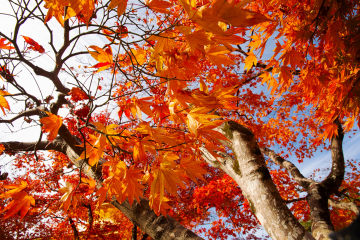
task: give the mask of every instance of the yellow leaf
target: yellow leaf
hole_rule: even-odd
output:
[[[91,48],[95,50],[95,51],[88,51],[94,59],[96,59],[99,63],[91,67],[94,68],[99,68],[97,72],[103,71],[112,66],[113,62],[113,58],[112,51],[111,47],[109,46],[106,47],[105,50],[99,47],[92,45],[88,47]]]
[[[106,221],[110,221],[110,222],[115,220],[115,215],[116,217],[119,213],[119,210],[111,204],[109,203],[104,203],[96,210],[96,214],[97,212],[101,218],[101,220]]]
[[[66,182],[66,186],[62,188],[59,189],[59,192],[63,194],[63,195],[60,200],[61,201],[63,202],[61,206],[63,207],[65,213],[69,208],[72,201],[73,201],[74,189],[72,184],[68,182]]]
[[[4,108],[8,109],[9,111],[10,109],[10,107],[7,101],[3,96],[6,95],[10,95],[9,93],[3,90],[0,90],[0,107],[4,114],[5,116],[6,114]]]
[[[134,49],[131,49],[131,51],[133,55],[135,58],[133,62],[134,64],[138,64],[141,65],[145,63],[146,61],[146,51],[140,48],[138,50]],[[133,61],[133,58],[132,59]]]
[[[206,93],[207,94],[209,94],[209,91],[207,86],[203,80],[201,78],[200,80],[200,91],[202,91]]]
[[[251,52],[246,58],[245,61],[245,67],[244,69],[248,71],[249,70],[254,66],[252,65],[256,66],[257,62],[257,59],[255,55]]]
[[[49,133],[47,137],[47,140],[51,142],[52,141],[55,139],[62,124],[62,118],[49,112],[45,112],[47,113],[49,117],[44,117],[39,120],[41,122],[42,126],[41,128],[43,132],[45,132]]]

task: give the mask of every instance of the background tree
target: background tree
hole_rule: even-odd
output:
[[[1,153],[12,156],[14,172],[2,182],[2,214],[13,234],[20,239],[25,234],[38,234],[33,229],[47,229],[45,236],[85,238],[103,238],[118,234],[123,238],[150,237],[156,239],[200,239],[189,230],[209,217],[209,208],[215,208],[219,217],[224,217],[233,224],[229,229],[220,218],[208,234],[214,238],[223,238],[255,227],[259,222],[273,239],[327,239],[340,217],[348,222],[355,216],[347,212],[331,216],[328,204],[335,208],[349,209],[357,213],[357,185],[345,186],[357,177],[353,175],[343,184],[345,169],[342,142],[346,132],[352,131],[354,123],[359,123],[358,24],[358,2],[354,1],[222,1],[168,1],[155,0],[143,2],[114,1],[47,0],[43,2],[9,1],[11,11],[4,13],[14,28],[0,31],[1,75],[5,84],[0,93],[0,106],[4,114],[0,122],[11,129],[20,130],[27,124],[36,128],[34,140],[2,141]],[[320,182],[305,178],[293,164],[286,160],[291,152],[300,162],[320,148],[332,151],[332,165],[329,175]],[[109,203],[122,212],[117,218],[122,223],[122,231],[112,230],[113,222],[101,223],[97,216],[105,215],[113,210]],[[29,30],[33,21],[37,22],[36,29],[45,28],[46,35],[38,36]],[[273,41],[276,47],[271,57],[264,48]],[[297,218],[304,222],[311,221],[311,236]],[[301,191],[306,193],[306,201],[299,195]],[[274,146],[279,147],[279,154],[272,150]],[[210,195],[219,197],[215,203]]]

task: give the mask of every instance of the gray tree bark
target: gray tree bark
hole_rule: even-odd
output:
[[[210,164],[215,167],[222,169],[236,181],[242,190],[244,196],[248,199],[251,209],[270,236],[273,240],[282,239],[314,239],[297,220],[286,205],[285,201],[281,197],[274,183],[266,166],[264,158],[253,134],[249,129],[233,121],[229,121],[220,126],[216,130],[224,135],[230,140],[229,142],[223,141],[222,143],[231,149],[235,157],[233,159],[229,154],[217,152],[223,158],[216,158],[204,148],[201,149],[203,153],[203,158]]]

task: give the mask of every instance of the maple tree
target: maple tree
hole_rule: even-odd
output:
[[[358,1],[314,0],[301,1],[261,0],[202,0],[97,1],[89,0],[65,0],[23,1],[9,0],[12,13],[3,13],[2,18],[12,16],[13,28],[0,30],[0,76],[4,83],[0,91],[1,125],[19,131],[27,125],[36,127],[37,140],[27,142],[25,138],[0,142],[0,154],[12,157],[13,174],[0,182],[2,223],[8,231],[0,233],[6,238],[53,237],[60,239],[73,236],[77,239],[149,238],[158,239],[201,239],[197,233],[212,239],[225,239],[238,233],[247,234],[249,239],[258,238],[250,232],[261,223],[272,239],[329,239],[328,234],[349,224],[359,212],[358,177],[357,162],[344,160],[342,144],[345,133],[357,131],[355,124],[359,126],[360,87],[359,62],[359,5]],[[300,163],[319,149],[331,151],[332,165],[326,178],[320,181],[304,177],[295,165],[286,159],[294,155]],[[33,20],[47,33],[40,36],[26,31]],[[217,218],[210,229],[196,228],[211,219],[211,209],[215,209]],[[276,47],[269,53],[267,46],[273,43]],[[35,86],[29,87],[29,79],[33,79]],[[23,126],[15,125],[23,119]],[[311,234],[306,230],[310,222]]]

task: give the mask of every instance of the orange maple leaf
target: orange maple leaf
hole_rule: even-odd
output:
[[[3,198],[11,198],[13,199],[0,213],[7,211],[7,212],[4,217],[4,219],[6,219],[12,216],[19,211],[20,211],[21,219],[24,217],[30,207],[30,205],[35,205],[35,201],[33,197],[22,191],[24,189],[28,186],[27,182],[25,181],[21,181],[20,184],[12,184],[4,186],[4,188],[9,189],[11,189],[10,190],[0,195],[0,199]]]
[[[221,69],[223,64],[225,66],[235,64],[235,62],[226,55],[224,55],[230,53],[230,51],[224,46],[219,46],[213,45],[215,46],[212,46],[206,50],[206,55],[211,61],[214,64]]]
[[[133,64],[143,65],[146,61],[146,51],[141,48],[137,49],[138,50],[134,49],[131,49],[131,53],[133,53],[129,56],[131,56],[131,61],[132,59]]]
[[[132,205],[134,199],[136,199],[139,203],[140,201],[140,197],[144,196],[143,195],[141,189],[145,188],[138,182],[142,180],[141,174],[140,174],[142,170],[138,169],[135,169],[134,166],[133,166],[128,169],[125,167],[124,172],[125,172],[123,180],[124,186],[124,193],[128,198],[130,204]]]
[[[79,101],[89,99],[85,92],[84,92],[80,89],[76,87],[73,87],[69,93],[70,97],[71,95],[71,100],[76,102]]]
[[[156,153],[156,151],[155,144],[149,141],[150,137],[146,137],[140,140],[136,140],[133,150],[133,156],[136,161],[146,162],[147,160],[147,156],[145,151],[147,151],[153,154],[154,156]]]
[[[179,165],[181,169],[185,172],[188,177],[196,183],[197,183],[196,177],[204,181],[206,181],[203,177],[202,175],[208,172],[199,166],[200,162],[199,161],[195,161],[191,156],[183,158],[182,158]]]
[[[71,202],[73,205],[74,209],[75,209],[80,199],[80,196],[77,194],[75,194],[75,190],[72,184],[67,182],[65,187],[59,189],[59,192],[63,194],[63,195],[60,200],[61,201],[63,202],[61,206],[63,207],[65,213],[69,209]]]
[[[101,157],[103,156],[104,150],[107,144],[107,141],[106,134],[115,134],[119,133],[114,129],[119,126],[115,124],[111,124],[107,126],[106,126],[101,123],[97,122],[93,123],[92,124],[96,126],[97,130],[103,133],[96,136],[89,134],[90,140],[89,138],[89,143],[86,143],[86,152],[84,151],[81,155],[78,160],[80,160],[84,159],[86,154],[86,158],[88,158],[88,164],[92,166],[96,165]],[[113,137],[112,138],[114,141]]]
[[[107,196],[108,190],[108,188],[106,187],[102,187],[98,189],[95,195],[95,196],[99,196],[97,207],[98,208],[100,207],[105,200]]]
[[[167,215],[166,211],[172,207],[166,203],[170,201],[170,199],[163,197],[162,201],[160,201],[160,198],[157,193],[157,195],[153,196],[152,194],[149,199],[150,200],[149,204],[150,206],[154,211],[157,216],[161,215],[160,214],[160,213],[165,216]]]
[[[77,15],[81,13],[81,20],[88,24],[90,19],[93,15],[95,7],[95,3],[94,0],[45,0],[45,8],[49,9],[46,17],[44,23],[48,21],[54,16],[63,27],[64,20]],[[68,7],[67,10],[66,14],[65,19],[63,19],[64,11],[64,7]]]
[[[152,171],[153,179],[151,183],[151,188],[150,192],[152,196],[156,196],[159,192],[159,197],[160,205],[163,201],[164,197],[164,189],[173,196],[177,197],[177,186],[185,189],[185,185],[181,180],[182,171],[177,170],[177,165],[173,160],[180,158],[176,155],[171,153],[167,153],[167,154],[159,156],[160,166],[153,166]]]
[[[8,198],[12,197],[12,195],[17,193],[21,191],[27,187],[28,186],[26,181],[21,181],[20,184],[12,184],[4,186],[3,187],[3,188],[10,189],[12,189],[0,195],[0,199],[3,198]]]
[[[40,53],[44,53],[45,51],[45,49],[35,41],[31,38],[26,36],[21,36],[24,38],[25,42],[29,44],[31,46],[27,48],[29,49],[33,49],[31,50],[38,51]]]
[[[173,6],[173,4],[169,2],[161,0],[146,0],[145,3],[148,7],[155,11],[167,14],[172,13],[166,8],[169,8]]]
[[[0,144],[0,156],[2,154],[5,149],[4,145],[2,144]]]
[[[48,117],[41,118],[39,121],[41,122],[42,126],[41,128],[43,132],[48,132],[47,140],[51,142],[52,141],[55,139],[62,124],[62,118],[49,112],[45,112],[48,114]]]
[[[207,36],[205,31],[204,30],[200,30],[193,33],[187,34],[186,35],[186,31],[183,31],[186,40],[192,52],[193,52],[197,49],[202,52],[204,52],[204,46],[210,44],[211,42],[209,36]],[[181,27],[184,29],[185,29],[185,27]],[[182,30],[181,28],[180,30]]]
[[[9,42],[5,43],[6,38],[5,40],[5,38],[0,38],[0,49],[5,49],[9,50],[14,49],[14,47],[9,45],[12,43]]]
[[[7,211],[7,212],[4,217],[4,219],[6,219],[12,216],[16,213],[20,211],[21,220],[22,219],[28,211],[30,207],[30,205],[34,206],[35,204],[35,199],[31,196],[29,195],[25,192],[19,192],[11,195],[13,199],[0,213]]]
[[[88,47],[91,48],[95,50],[95,51],[88,51],[94,59],[96,59],[99,63],[91,67],[94,68],[100,68],[96,71],[99,72],[105,70],[113,65],[113,59],[112,50],[110,46],[106,46],[105,50],[99,47],[93,45]]]
[[[109,9],[113,9],[117,7],[117,13],[119,17],[125,12],[127,5],[128,0],[112,0],[109,5],[108,8]]]

